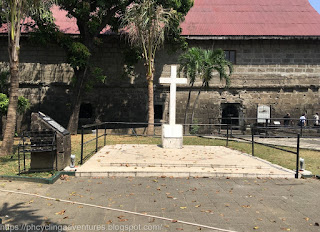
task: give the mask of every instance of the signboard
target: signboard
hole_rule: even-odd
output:
[[[69,131],[67,130],[58,123],[52,119],[48,116],[41,112],[39,112],[40,117],[51,126],[57,131],[63,134],[64,135],[69,134]]]
[[[258,106],[257,113],[257,122],[260,123],[266,123],[266,119],[270,119],[267,121],[270,122],[271,114],[271,110],[270,106],[263,105],[259,105],[261,106]]]

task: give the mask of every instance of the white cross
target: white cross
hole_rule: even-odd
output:
[[[169,124],[171,125],[175,125],[176,119],[176,90],[177,84],[187,84],[187,78],[176,78],[177,70],[177,66],[173,66],[175,65],[171,66],[171,77],[169,78],[160,78],[159,81],[160,84],[170,84],[170,96],[169,115]]]

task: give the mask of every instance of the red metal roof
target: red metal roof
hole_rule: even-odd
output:
[[[184,21],[181,25],[182,29],[182,35],[187,36],[320,36],[320,15],[310,4],[308,0],[195,0],[193,8],[188,13]],[[75,19],[66,17],[67,12],[60,10],[55,6],[52,10],[56,19],[56,23],[63,32],[71,34],[79,34]],[[111,33],[108,26],[103,30],[102,34],[107,34]],[[4,33],[7,27],[3,26],[0,30],[0,33]],[[24,28],[23,32],[27,32]]]
[[[182,25],[182,35],[189,36],[320,36],[320,15],[310,4],[308,0],[195,0],[194,7],[188,13]]]

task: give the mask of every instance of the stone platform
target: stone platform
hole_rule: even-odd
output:
[[[181,149],[165,149],[156,145],[121,144],[107,146],[103,148],[83,165],[77,169],[76,176],[144,176],[191,177],[261,177],[284,178],[294,178],[294,172],[261,159],[228,148],[215,146],[185,146]]]

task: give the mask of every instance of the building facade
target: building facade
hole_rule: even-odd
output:
[[[207,123],[218,122],[218,118],[234,117],[245,118],[256,118],[258,106],[263,105],[270,107],[272,118],[281,118],[289,112],[294,119],[305,113],[310,117],[320,109],[320,15],[303,0],[294,0],[295,4],[303,4],[310,20],[310,12],[314,13],[313,21],[301,27],[300,23],[286,20],[287,25],[272,22],[266,24],[266,16],[270,18],[277,8],[270,3],[251,6],[251,11],[242,8],[248,5],[240,4],[232,4],[233,1],[203,1],[197,0],[182,26],[184,35],[190,47],[194,46],[209,49],[222,48],[234,64],[234,71],[231,77],[231,84],[228,89],[220,81],[217,74],[209,88],[202,91],[195,109],[194,119],[200,123]],[[94,58],[95,64],[103,69],[107,77],[105,83],[98,84],[84,96],[80,112],[80,124],[104,121],[147,122],[147,89],[143,64],[137,64],[135,72],[130,75],[124,75],[123,41],[114,35],[102,36],[104,43],[99,49],[98,55]],[[31,103],[31,109],[19,119],[22,129],[26,129],[30,121],[30,112],[42,111],[66,127],[71,112],[70,107],[70,96],[72,92],[72,82],[73,70],[66,62],[66,56],[62,49],[52,44],[42,48],[29,42],[25,36],[22,40],[20,90],[22,95],[29,99]],[[156,71],[154,84],[155,94],[155,117],[158,122],[168,120],[169,88],[158,83],[159,77],[168,77],[170,73],[170,66],[178,64],[178,58],[182,51],[171,53],[161,49],[156,57],[155,64]],[[178,87],[177,94],[177,122],[183,124],[190,86],[186,85]],[[8,69],[7,39],[4,34],[0,39],[0,67],[2,71]],[[187,123],[191,122],[191,111],[201,85],[200,79],[191,91],[191,105],[187,113],[188,117]],[[267,12],[263,26],[259,19],[248,25],[250,16],[260,11]],[[215,6],[209,13],[217,13],[208,17],[209,6]],[[300,10],[292,10],[290,16],[296,15]],[[228,22],[217,24],[218,19]],[[283,8],[278,4],[278,10]],[[231,19],[223,15],[228,14]],[[235,125],[240,121],[233,121]],[[195,17],[200,14],[204,17]],[[274,28],[269,27],[273,24]]]

